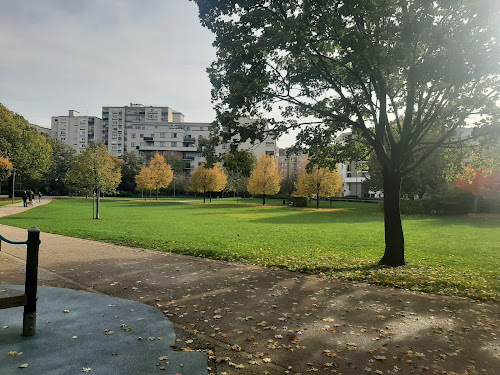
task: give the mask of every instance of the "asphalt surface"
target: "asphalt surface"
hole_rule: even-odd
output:
[[[93,292],[143,303],[153,307],[169,319],[176,331],[175,349],[208,354],[210,372],[221,374],[304,374],[310,373],[363,374],[500,374],[499,322],[500,306],[496,304],[413,292],[285,271],[158,252],[42,233],[39,276],[40,285],[68,288]],[[21,284],[24,255],[21,247],[4,245],[0,254],[0,284]],[[0,233],[10,239],[25,239],[27,230],[0,225]],[[0,207],[0,212],[15,213],[15,207]],[[0,347],[0,358],[5,355]]]

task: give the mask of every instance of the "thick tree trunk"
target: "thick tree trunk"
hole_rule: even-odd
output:
[[[263,205],[267,204],[266,203],[266,196],[264,193],[263,198]]]
[[[205,205],[206,197],[206,192],[204,189],[203,194],[203,202]]]
[[[400,211],[400,199],[401,177],[397,172],[384,173],[384,214],[385,236],[385,252],[378,264],[390,266],[401,266],[405,264],[404,243],[404,239]]]
[[[319,209],[320,196],[318,192],[317,197],[317,209]]]

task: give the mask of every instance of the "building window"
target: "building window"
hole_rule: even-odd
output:
[[[175,151],[171,151],[171,155],[172,157],[175,156]]]
[[[166,138],[166,133],[160,133],[160,138]]]
[[[131,147],[135,147],[135,142],[131,142]]]
[[[172,133],[172,138],[177,138],[177,133]]]
[[[171,142],[171,146],[173,147],[177,147],[177,142]]]
[[[166,147],[166,142],[160,142],[160,147]]]
[[[131,136],[131,138],[136,138],[136,133],[132,133]]]
[[[143,138],[144,136],[144,134],[140,134],[140,138]]]

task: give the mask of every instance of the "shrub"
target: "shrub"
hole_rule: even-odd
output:
[[[299,196],[292,196],[290,199],[294,207],[307,207],[308,200],[307,197]]]

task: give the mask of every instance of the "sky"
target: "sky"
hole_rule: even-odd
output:
[[[45,127],[50,127],[51,116],[67,115],[69,109],[76,110],[82,114],[102,117],[102,106],[121,106],[137,103],[154,106],[168,106],[183,113],[187,122],[211,122],[216,118],[211,101],[211,85],[205,70],[215,58],[216,51],[212,45],[214,38],[213,34],[199,24],[197,4],[187,0],[0,0],[0,102],[9,109],[22,115],[30,122]]]

